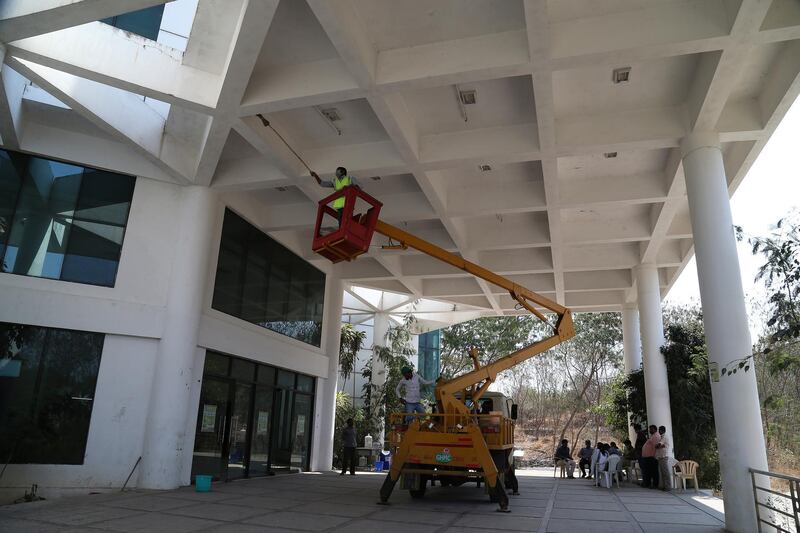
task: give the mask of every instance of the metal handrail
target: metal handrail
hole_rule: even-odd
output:
[[[782,533],[800,533],[800,478],[751,468],[750,470],[759,533],[763,531],[762,524],[769,526]],[[756,475],[788,481],[789,493],[780,492],[770,488],[758,486],[756,482]],[[791,509],[779,509],[774,506],[778,503],[769,498],[782,498],[784,502],[788,500]],[[759,493],[773,495],[765,497],[765,502],[759,501]],[[762,508],[771,511],[762,515]]]

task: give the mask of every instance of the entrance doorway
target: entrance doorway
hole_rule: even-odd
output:
[[[207,352],[199,405],[192,470],[192,480],[196,474],[212,475],[214,479],[227,481],[247,477],[264,476],[276,471],[307,470],[310,462],[311,424],[313,413],[314,381],[312,377],[212,352]]]

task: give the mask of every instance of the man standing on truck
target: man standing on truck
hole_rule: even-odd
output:
[[[346,187],[352,186],[359,187],[354,177],[349,176],[346,168],[339,166],[335,172],[335,178],[331,180],[322,180],[317,173],[312,171],[311,175],[321,187],[332,188],[336,191],[340,191]],[[341,197],[334,200],[331,206],[337,213],[337,219],[341,225],[342,212],[345,205],[345,198]]]
[[[427,380],[418,375],[413,373],[413,371],[410,367],[406,366],[401,369],[404,379],[400,380],[395,389],[395,394],[405,402],[405,413],[425,413],[425,409],[421,402],[420,385],[432,385],[434,380]],[[406,424],[410,423],[414,418],[413,416],[407,416],[405,420]],[[404,393],[401,393],[401,387],[404,388]]]

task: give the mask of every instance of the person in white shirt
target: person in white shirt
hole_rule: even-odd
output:
[[[405,378],[400,380],[395,389],[395,394],[405,402],[405,413],[425,413],[425,409],[421,402],[421,394],[420,389],[421,385],[430,385],[435,382],[432,380],[427,380],[414,373],[410,367],[402,367],[401,372]],[[414,416],[407,416],[405,420],[407,424],[413,420]],[[405,391],[400,393],[402,387]]]
[[[671,457],[672,453],[671,444],[667,435],[665,426],[659,426],[658,431],[661,437],[659,442],[656,446],[655,456],[658,462],[659,474],[659,484],[658,488],[665,491],[670,491],[672,488],[672,477],[670,469]]]

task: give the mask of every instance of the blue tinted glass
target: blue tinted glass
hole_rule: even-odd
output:
[[[102,22],[130,32],[152,40],[157,40],[164,9],[164,5],[160,5],[100,20]]]
[[[82,167],[36,158],[30,158],[24,182],[12,223],[3,268],[4,272],[57,279],[59,278],[81,182],[83,171]]]
[[[87,169],[84,175],[79,199],[75,211],[66,255],[64,259],[61,280],[109,286],[113,286],[115,280],[122,243],[135,181],[134,178],[101,171]]]
[[[3,272],[107,286],[114,286],[123,238],[136,178],[17,153],[0,151],[0,268]]]

